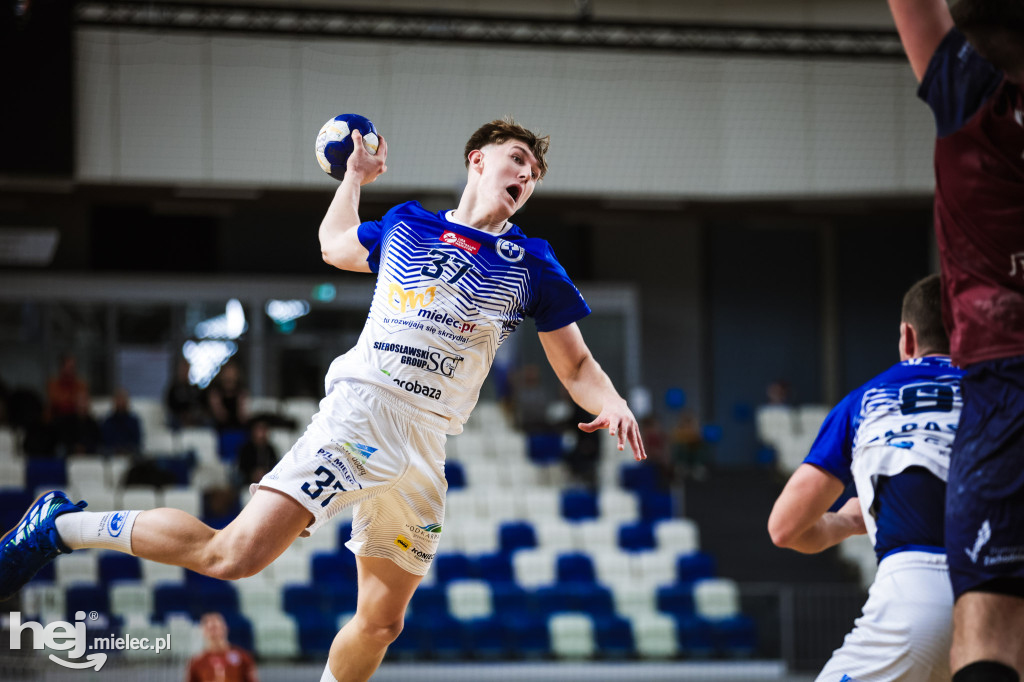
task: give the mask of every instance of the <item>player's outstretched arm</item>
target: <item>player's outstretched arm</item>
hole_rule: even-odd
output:
[[[843,492],[845,486],[838,478],[813,465],[804,463],[794,472],[772,509],[768,523],[769,533],[775,545],[805,553],[817,553],[835,545],[852,535],[867,533],[857,498],[851,498],[837,513],[827,511]]]
[[[367,273],[371,270],[366,262],[368,252],[358,239],[357,228],[361,222],[358,211],[362,185],[369,184],[386,171],[387,142],[380,136],[380,144],[376,155],[369,154],[362,143],[362,137],[357,129],[351,132],[354,149],[348,159],[345,175],[337,190],[319,229],[319,234],[322,256],[325,262],[340,269]]]
[[[918,82],[923,79],[930,61],[941,41],[953,26],[953,22],[946,0],[888,0],[895,24],[910,63]]]
[[[618,437],[618,449],[623,450],[628,442],[637,461],[644,460],[646,456],[637,421],[626,402],[615,389],[610,379],[594,358],[585,343],[577,325],[573,323],[560,329],[549,332],[539,332],[539,337],[549,362],[559,379],[579,406],[597,416],[592,422],[578,424],[579,428],[587,433],[608,428],[610,435]]]

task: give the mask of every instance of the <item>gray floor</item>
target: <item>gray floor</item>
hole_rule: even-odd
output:
[[[789,674],[782,663],[775,661],[751,661],[747,662],[615,663],[510,663],[488,664],[462,663],[443,664],[427,663],[385,663],[374,677],[374,682],[661,682],[677,681],[704,682],[742,682],[768,680],[791,682],[810,682],[815,676]],[[160,664],[136,665],[113,661],[102,669],[100,675],[104,682],[179,682],[184,676],[184,661],[167,659]],[[97,679],[97,672],[66,670],[43,659],[28,668],[12,669],[0,658],[0,678],[7,682],[80,682],[88,678]],[[298,681],[320,682],[323,666],[307,664],[284,665],[262,665],[259,670],[261,682],[291,682]]]

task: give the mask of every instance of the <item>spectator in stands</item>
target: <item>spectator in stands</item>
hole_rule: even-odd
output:
[[[258,483],[274,466],[278,461],[278,455],[274,447],[269,440],[269,427],[266,421],[259,419],[255,419],[250,423],[249,439],[240,446],[238,454],[238,469],[242,486],[246,489],[253,483]]]
[[[572,407],[568,418],[562,425],[563,441],[568,440],[569,445],[565,450],[565,462],[570,474],[575,482],[593,490],[597,489],[597,470],[600,457],[600,442],[601,434],[595,432],[587,433],[580,430],[577,424],[589,422],[593,418],[588,412],[574,403],[570,399],[567,404]]]
[[[207,411],[201,390],[189,380],[189,363],[183,358],[177,362],[174,376],[167,391],[165,403],[169,414],[170,425],[172,429],[205,425],[208,421]]]
[[[661,481],[668,487],[674,479],[675,473],[669,445],[669,436],[663,426],[659,417],[654,414],[650,414],[641,421],[641,432],[643,436],[648,457],[649,464],[657,469]]]
[[[78,375],[75,356],[71,354],[63,354],[60,359],[58,374],[48,382],[47,393],[49,415],[51,420],[55,420],[61,417],[75,414],[78,410],[78,400],[83,392],[88,396],[88,384]]]
[[[83,383],[79,389],[74,405],[74,409],[71,413],[59,415],[53,419],[53,428],[56,439],[56,450],[58,455],[65,456],[77,454],[93,454],[98,452],[101,438],[99,425],[91,413],[91,403],[88,391]]]
[[[10,393],[7,385],[0,376],[0,425],[6,425],[10,423],[8,404]]]
[[[236,364],[228,361],[221,369],[210,385],[207,390],[207,403],[216,428],[220,431],[244,429],[248,419],[248,393],[242,382],[239,370]]]
[[[549,399],[542,385],[539,367],[534,364],[526,364],[519,369],[512,384],[512,400],[515,426],[528,434],[545,432],[554,430],[548,419]]]
[[[677,423],[672,432],[672,457],[675,477],[692,478],[703,481],[707,474],[709,450],[704,440],[700,423],[696,415],[692,410],[687,409],[680,412]]]
[[[258,682],[258,674],[252,655],[244,649],[230,643],[228,639],[228,629],[225,619],[220,613],[210,612],[202,616],[200,623],[204,639],[204,648],[202,652],[190,660],[185,682]]]
[[[42,395],[26,387],[19,387],[11,392],[8,403],[8,415],[11,426],[23,431],[22,449],[26,455],[36,457],[47,457],[54,456],[56,452],[56,441],[53,425],[46,420],[45,405]]]
[[[113,399],[112,412],[104,419],[100,426],[101,440],[101,451],[105,454],[137,454],[141,452],[141,441],[142,435],[141,422],[138,416],[130,410],[129,395],[124,388],[116,390]]]

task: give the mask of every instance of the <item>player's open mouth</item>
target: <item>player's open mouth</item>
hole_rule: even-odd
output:
[[[506,190],[516,203],[517,202],[522,190],[522,188],[518,185],[513,185],[506,188]]]

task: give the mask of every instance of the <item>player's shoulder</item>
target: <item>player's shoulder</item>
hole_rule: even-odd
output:
[[[386,217],[394,220],[409,219],[415,219],[428,221],[437,218],[434,214],[426,209],[417,201],[412,200],[395,205],[387,212]]]

